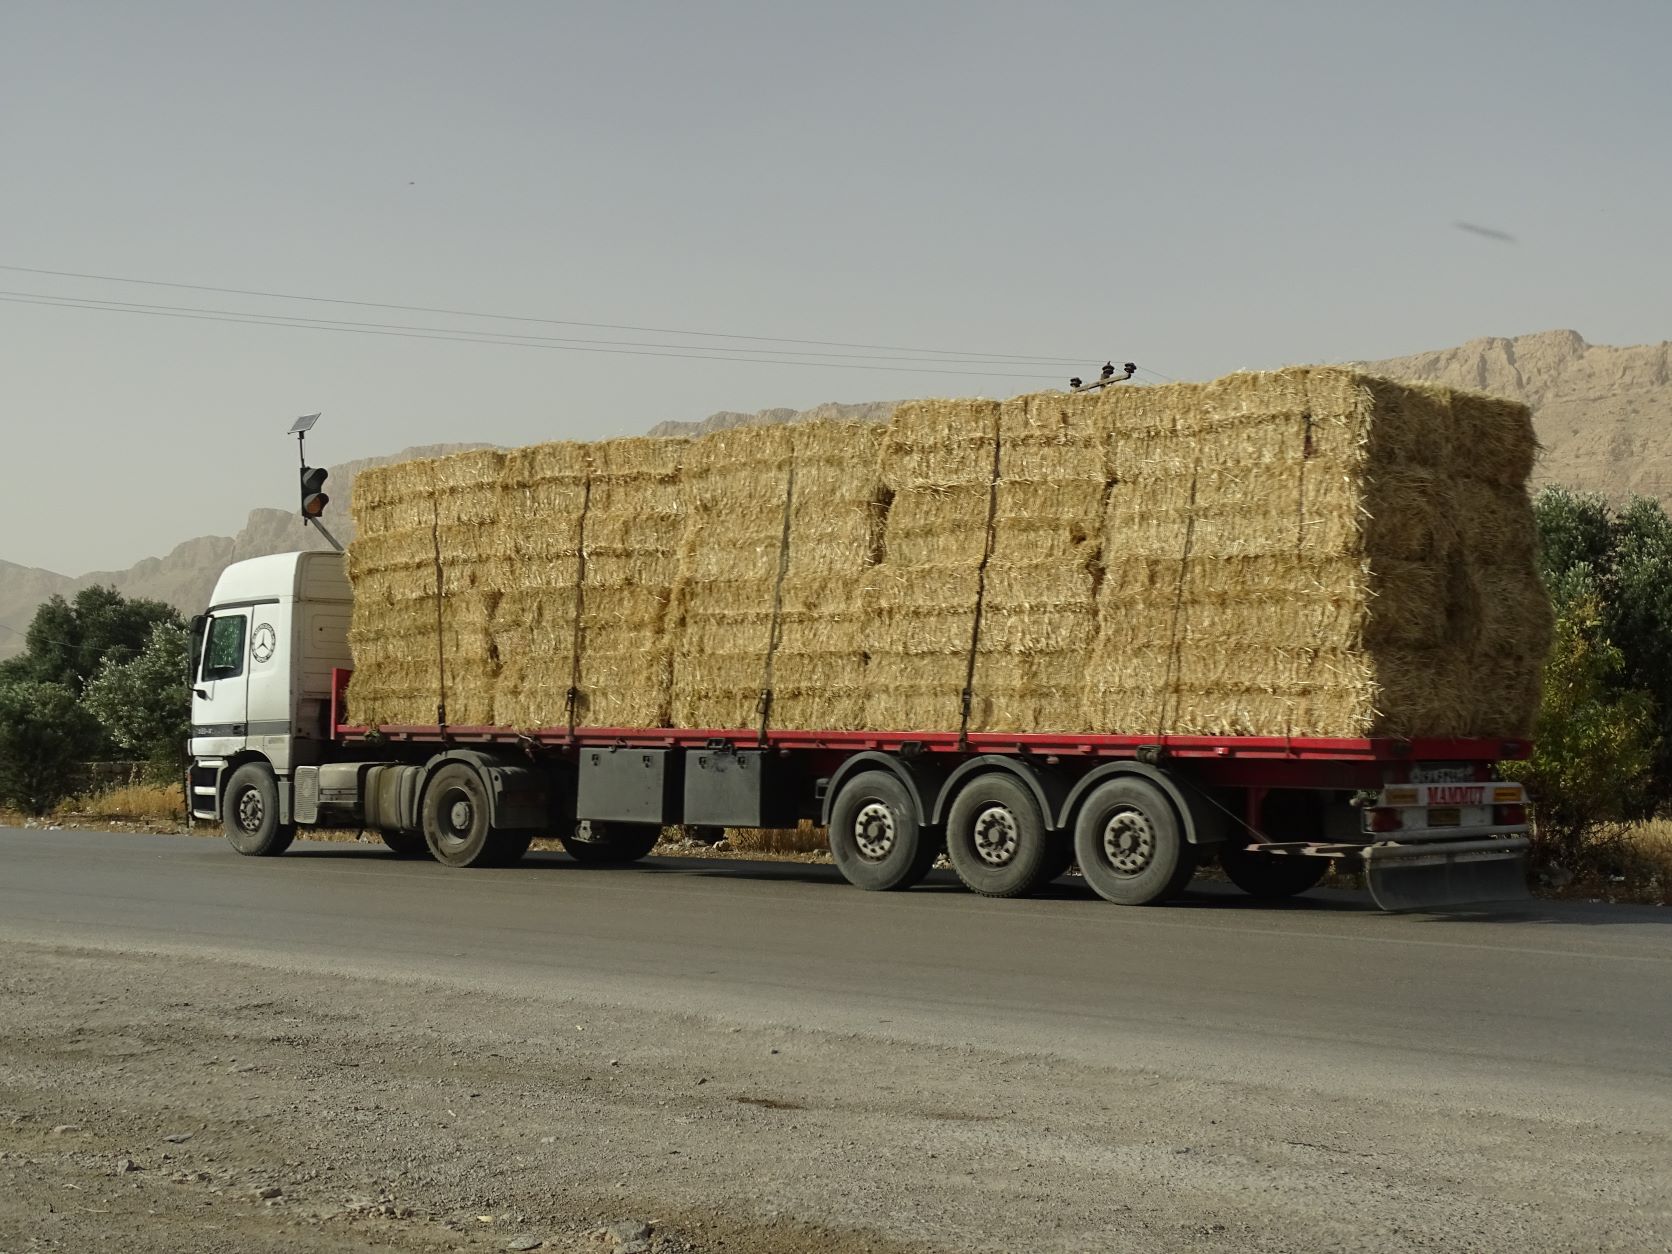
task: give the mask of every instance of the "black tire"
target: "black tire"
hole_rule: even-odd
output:
[[[565,851],[578,862],[593,865],[623,865],[638,861],[650,853],[660,839],[661,828],[655,825],[610,823],[583,820],[576,825],[575,835],[560,837]]]
[[[940,842],[920,825],[916,804],[902,783],[888,770],[863,771],[844,782],[832,807],[828,835],[829,847],[838,870],[849,883],[868,891],[894,891],[908,889],[924,880],[940,851]]]
[[[1244,845],[1227,842],[1219,851],[1220,866],[1236,886],[1255,898],[1274,900],[1297,895],[1315,886],[1326,875],[1330,860],[1321,857],[1269,853],[1249,849]],[[1266,794],[1260,809],[1260,828],[1266,839],[1276,841],[1322,841],[1324,830],[1324,812],[1317,794],[1294,790],[1274,790]]]
[[[227,785],[223,803],[223,831],[228,843],[242,855],[268,857],[281,855],[293,842],[295,829],[293,825],[281,825],[277,783],[270,767],[264,762],[250,762],[236,768]]]
[[[1180,819],[1168,797],[1155,785],[1136,777],[1117,777],[1101,783],[1085,798],[1076,817],[1074,845],[1076,860],[1088,884],[1102,898],[1121,905],[1156,905],[1177,896],[1186,887],[1196,868],[1196,851],[1185,839]]]
[[[530,830],[495,832],[493,837],[494,847],[494,865],[511,866],[519,862],[526,854],[537,833]]]
[[[1028,895],[1050,879],[1055,851],[1043,815],[1033,793],[1015,777],[997,772],[976,776],[961,787],[950,808],[946,828],[947,853],[955,871],[967,888],[983,896],[1010,898]]]
[[[428,845],[421,833],[380,831],[379,838],[394,856],[404,859],[426,858],[430,856]]]
[[[454,868],[480,868],[499,865],[498,846],[490,821],[490,803],[486,789],[478,773],[466,763],[455,762],[442,765],[431,778],[425,790],[421,810],[421,823],[427,847],[436,861]]]
[[[1249,895],[1259,899],[1274,900],[1298,895],[1315,886],[1325,875],[1329,866],[1329,858],[1261,852],[1227,842],[1219,850],[1220,865],[1234,885]]]

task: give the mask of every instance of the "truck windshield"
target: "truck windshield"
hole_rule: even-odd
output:
[[[247,620],[245,615],[216,616],[211,622],[205,646],[202,679],[217,680],[236,677],[243,672],[245,631]]]

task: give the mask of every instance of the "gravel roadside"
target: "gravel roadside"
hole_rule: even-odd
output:
[[[623,1009],[551,997],[515,998],[457,986],[289,971],[216,960],[12,943],[0,982],[0,1252],[86,1248],[103,1240],[135,1251],[540,1249],[615,1254],[685,1251],[1123,1250],[1192,1251],[1672,1249],[1672,1132],[1442,1107],[1425,1095],[1349,1100],[1307,1090],[1202,1079],[1138,1058],[1093,1067],[1054,1058]]]

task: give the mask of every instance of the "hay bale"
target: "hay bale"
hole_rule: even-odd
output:
[[[888,425],[825,423],[732,430],[693,442],[636,439],[480,453],[367,471],[356,491],[353,715],[362,721],[429,722],[441,686],[436,605],[451,719],[545,728],[564,722],[577,643],[581,676],[575,717],[582,726],[754,727],[762,688],[772,687],[771,726],[905,731],[957,729],[973,667],[970,730],[1323,735],[1522,735],[1532,719],[1550,626],[1525,483],[1537,451],[1524,407],[1319,366],[1230,376],[1212,383],[901,405]]]
[[[590,496],[582,538],[587,558],[583,588],[581,664],[577,716],[582,725],[634,727],[668,724],[673,646],[667,623],[683,525],[679,471],[689,440],[634,437],[590,445],[591,471]],[[561,698],[568,691],[569,675],[550,671],[545,696]]]
[[[863,575],[883,557],[887,491],[880,476],[879,455],[885,428],[873,422],[800,423],[790,428],[796,487],[791,509],[789,553],[781,594],[778,644],[773,663],[771,724],[783,728],[852,730],[864,726],[870,622],[866,609]]]

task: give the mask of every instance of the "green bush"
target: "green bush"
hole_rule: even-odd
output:
[[[102,737],[98,721],[79,704],[75,693],[65,684],[13,678],[0,683],[0,801],[37,815],[45,813],[75,789],[78,765],[96,753]]]

